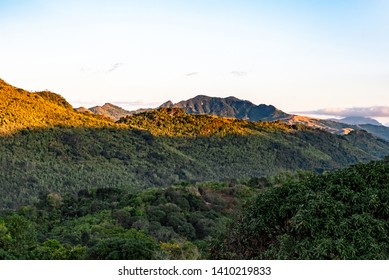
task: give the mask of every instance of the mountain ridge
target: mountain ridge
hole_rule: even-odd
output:
[[[213,97],[202,95],[198,95],[193,98],[174,103],[170,100],[166,101],[157,108],[141,109],[130,111],[125,110],[115,105],[109,104],[117,108],[116,112],[122,112],[118,114],[114,115],[101,108],[105,106],[97,106],[90,108],[96,113],[110,118],[117,121],[128,116],[143,112],[152,111],[159,108],[182,108],[186,113],[193,114],[208,114],[223,117],[227,117],[253,121],[273,121],[280,120],[290,125],[299,124],[309,126],[313,128],[322,129],[329,132],[342,135],[347,134],[354,130],[365,130],[377,137],[384,139],[389,141],[389,128],[383,126],[377,122],[374,125],[374,120],[369,124],[350,124],[344,123],[339,120],[327,119],[321,119],[286,113],[272,105],[267,105],[263,104],[255,105],[251,101],[239,99],[233,96],[225,97],[227,98]],[[358,118],[360,120],[369,120],[369,118]]]

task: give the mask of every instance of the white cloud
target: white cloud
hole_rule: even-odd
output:
[[[116,63],[114,64],[107,70],[104,72],[109,73],[114,72],[116,70],[120,67],[124,65],[123,63]]]
[[[185,74],[185,76],[194,76],[199,74],[199,72],[192,72]]]
[[[84,67],[80,68],[80,71],[84,73],[94,73],[92,74],[103,73],[108,74],[113,72],[124,65],[124,63],[118,62],[117,63],[105,65],[101,65],[97,67]]]
[[[229,73],[235,76],[242,77],[247,75],[248,73],[244,71],[233,71]]]

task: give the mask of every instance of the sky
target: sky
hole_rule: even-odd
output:
[[[233,96],[251,101],[256,104],[271,104],[286,112],[340,117],[349,114],[362,114],[376,118],[384,123],[389,123],[389,13],[389,1],[385,0],[128,0],[72,0],[62,1],[28,0],[0,0],[0,78],[15,86],[34,91],[47,89],[62,95],[75,107],[82,106],[89,107],[111,102],[127,109],[155,107],[168,100],[178,102],[200,94],[221,97]]]

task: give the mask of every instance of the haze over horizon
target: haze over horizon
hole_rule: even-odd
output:
[[[371,116],[384,123],[389,123],[389,111],[381,111],[378,107],[389,107],[389,18],[389,2],[382,0],[309,1],[305,0],[255,1],[246,0],[238,1],[179,1],[175,0],[159,1],[152,0],[136,1],[64,1],[26,0],[14,1],[0,0],[0,27],[3,37],[0,55],[1,62],[0,77],[11,84],[29,90],[42,90],[47,89],[62,95],[74,106],[85,104],[97,105],[109,102],[127,108],[154,107],[168,100],[175,102],[191,98],[199,94],[222,97],[233,96],[257,103],[271,104],[286,112],[305,112],[328,113],[330,108],[371,108]]]

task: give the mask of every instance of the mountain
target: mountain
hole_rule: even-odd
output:
[[[88,109],[95,114],[105,116],[110,118],[116,121],[120,119],[121,117],[125,117],[125,116],[133,113],[130,111],[128,111],[120,107],[109,103],[106,103],[102,106],[96,106]]]
[[[77,107],[79,108],[75,108],[75,111],[82,113],[84,113],[95,114],[95,113],[88,109],[84,107]]]
[[[389,141],[389,128],[383,126],[378,122],[373,119],[352,117],[344,119],[347,122],[341,122],[340,120],[326,120],[290,114],[284,112],[271,105],[254,105],[252,102],[238,99],[234,97],[221,98],[199,95],[193,98],[175,103],[170,100],[162,104],[159,108],[183,108],[187,114],[208,114],[223,117],[229,117],[252,121],[271,121],[280,120],[290,125],[301,124],[314,128],[321,129],[332,133],[344,135],[349,133],[354,130],[365,130],[377,137],[384,139]],[[351,124],[347,123],[352,121],[355,123],[367,123],[370,125]]]
[[[342,123],[353,125],[367,124],[379,126],[382,126],[382,124],[376,120],[372,118],[359,116],[350,116],[340,119],[330,119],[330,120]]]
[[[368,124],[361,124],[357,126],[360,127],[358,128],[365,130],[375,136],[386,140],[389,141],[389,127],[380,125],[380,126]]]
[[[271,121],[283,119],[290,116],[271,105],[263,105],[265,104],[256,105],[249,101],[240,99],[233,97],[222,98],[214,97],[210,97],[202,95],[195,96],[196,97],[173,104],[170,100],[159,107],[162,108],[183,108],[187,114],[208,114],[223,117],[230,117],[252,121]]]
[[[82,114],[73,110],[72,106],[61,96],[50,91],[34,92],[30,92],[10,85],[0,79],[0,133],[12,133],[25,128],[40,128],[58,126],[86,126],[90,127],[103,126],[109,126],[113,124],[112,122],[97,116]]]

